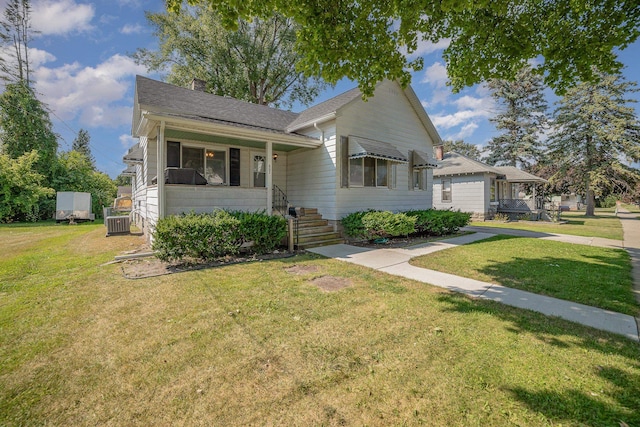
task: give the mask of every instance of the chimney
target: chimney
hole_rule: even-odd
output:
[[[444,150],[443,145],[439,145],[435,146],[435,156],[436,160],[440,161],[443,160]]]
[[[193,79],[191,83],[191,89],[195,91],[200,91],[205,92],[206,90],[206,81],[200,79],[194,78]]]

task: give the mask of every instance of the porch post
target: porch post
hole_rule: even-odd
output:
[[[272,215],[273,193],[273,181],[272,177],[273,159],[273,145],[271,141],[266,141],[266,162],[267,166],[266,170],[265,185],[267,191],[266,202],[266,212],[268,215]]]
[[[164,171],[166,167],[166,156],[165,154],[166,150],[164,140],[165,123],[163,120],[158,127],[157,136],[157,179],[158,201],[158,219],[163,219],[165,216],[165,188]]]

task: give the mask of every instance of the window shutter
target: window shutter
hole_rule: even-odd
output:
[[[349,152],[348,141],[348,137],[341,136],[340,149],[340,160],[341,182],[341,188],[349,188],[349,157],[348,159]]]
[[[407,166],[408,172],[408,189],[410,190],[414,190],[413,181],[413,150],[409,150],[408,157],[408,162]]]

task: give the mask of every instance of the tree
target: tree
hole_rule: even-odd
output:
[[[0,56],[0,66],[1,76],[4,80],[12,82],[25,82],[30,86],[30,74],[29,51],[28,45],[31,40],[33,32],[30,19],[31,8],[29,0],[9,0],[4,11],[3,17],[0,21],[0,37],[1,45],[7,57]]]
[[[443,146],[444,152],[450,152],[452,151],[470,158],[474,160],[481,161],[481,152],[476,145],[459,140],[454,141],[448,140],[443,142]]]
[[[43,184],[45,180],[44,176],[34,171],[34,165],[38,159],[38,152],[34,150],[12,159],[8,154],[0,153],[0,222],[9,222],[27,220],[35,221],[40,217],[40,203],[47,198],[55,195],[55,191]]]
[[[547,123],[546,115],[547,105],[543,92],[544,86],[541,77],[532,73],[531,67],[527,66],[520,70],[514,80],[495,79],[488,81],[488,86],[497,102],[502,105],[503,110],[490,120],[496,124],[496,128],[504,132],[500,135],[491,139],[488,145],[489,156],[486,162],[492,165],[498,165],[519,166],[526,169],[540,157],[541,151],[539,137]]]
[[[74,150],[60,154],[53,180],[53,186],[58,191],[68,191],[89,192],[92,196],[92,206],[93,212],[99,216],[102,212],[102,207],[111,205],[117,193],[117,187],[107,175],[101,172],[96,171],[87,157]]]
[[[422,58],[411,59],[411,54],[417,51],[419,41],[437,42],[451,40],[443,54],[452,86],[457,90],[492,78],[513,79],[519,69],[535,58],[542,59],[536,71],[545,75],[546,84],[562,91],[578,81],[592,81],[595,77],[590,67],[594,65],[604,72],[617,73],[623,66],[617,59],[616,50],[624,48],[639,37],[640,3],[635,0],[604,0],[596,2],[524,0],[462,1],[370,0],[349,1],[319,0],[189,0],[190,4],[207,5],[218,12],[226,26],[235,27],[239,18],[268,17],[276,10],[293,19],[298,25],[297,50],[303,56],[298,68],[309,75],[319,75],[327,82],[334,83],[344,77],[356,80],[365,95],[372,96],[376,83],[384,79],[399,80],[405,84],[410,81],[411,73],[422,68]],[[181,9],[182,0],[167,0],[167,8],[175,13]]]
[[[15,159],[32,150],[37,150],[39,155],[34,165],[35,170],[46,178],[50,178],[53,166],[55,162],[58,144],[56,136],[52,129],[52,124],[48,113],[41,102],[37,99],[33,90],[24,80],[19,82],[7,84],[4,92],[0,96],[0,139],[2,146],[2,152]]]
[[[94,169],[95,169],[95,160],[91,152],[90,141],[90,136],[87,130],[83,129],[80,129],[77,135],[72,144],[72,150],[77,152],[83,155],[87,158]]]
[[[120,174],[113,181],[115,186],[130,186],[131,184],[131,176]]]
[[[550,156],[560,168],[551,180],[561,179],[565,171],[571,171],[581,185],[577,190],[586,193],[586,216],[594,216],[595,196],[602,196],[612,192],[633,192],[632,187],[640,177],[640,172],[624,163],[625,158],[628,164],[640,161],[640,125],[632,107],[627,106],[633,101],[624,97],[629,92],[636,92],[635,83],[626,82],[620,75],[609,75],[599,72],[599,83],[582,83],[566,92],[554,114],[556,131],[551,137],[549,142]]]
[[[159,50],[139,49],[132,56],[138,64],[143,64],[151,71],[167,72],[167,82],[187,87],[195,77],[206,82],[206,91],[222,96],[229,96],[257,104],[290,107],[297,102],[306,105],[312,102],[325,85],[318,80],[306,77],[294,67],[300,57],[295,50],[297,27],[292,20],[276,14],[266,20],[254,19],[249,22],[239,21],[235,32],[225,29],[217,12],[206,6],[186,7],[180,15],[165,13],[146,13],[147,20],[154,29],[159,41]]]

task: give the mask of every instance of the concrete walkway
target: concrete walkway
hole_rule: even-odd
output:
[[[572,243],[620,248],[627,247],[627,228],[629,228],[629,238],[635,242],[637,248],[634,252],[630,251],[634,264],[634,278],[637,286],[640,279],[640,221],[634,222],[630,214],[629,221],[622,221],[624,227],[625,239],[624,243],[616,240],[592,238],[555,234],[523,232],[518,230],[487,228],[489,227],[471,227],[476,233],[435,242],[404,248],[372,249],[343,244],[312,248],[310,252],[371,268],[394,275],[404,277],[469,295],[473,297],[491,300],[561,318],[599,329],[623,335],[635,341],[640,341],[638,323],[633,316],[627,315],[577,303],[514,289],[495,284],[412,266],[408,262],[411,258],[488,238],[500,233],[531,237],[536,237]]]

